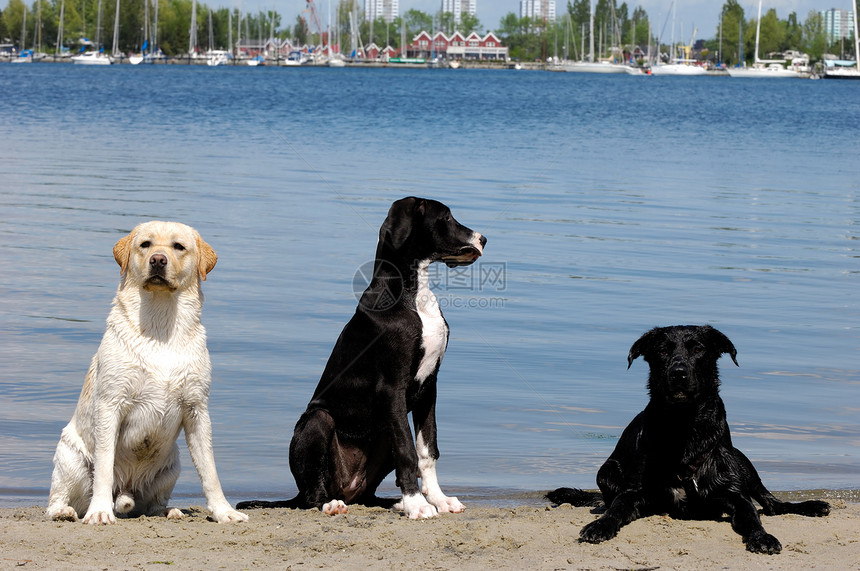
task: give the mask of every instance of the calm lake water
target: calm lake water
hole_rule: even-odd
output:
[[[0,505],[46,500],[55,443],[73,411],[89,362],[98,345],[120,272],[111,255],[113,243],[140,221],[169,218],[193,225],[218,252],[219,263],[205,284],[204,318],[214,370],[211,404],[218,471],[230,501],[295,492],[286,454],[294,425],[310,397],[337,335],[354,310],[361,267],[375,252],[377,232],[392,200],[408,195],[432,197],[449,204],[458,220],[490,238],[483,259],[463,273],[437,267],[434,286],[451,327],[450,345],[439,375],[440,479],[444,489],[485,500],[569,485],[593,488],[596,470],[615,445],[622,429],[647,402],[645,361],[626,369],[629,346],[646,330],[657,325],[709,323],[723,331],[737,346],[740,367],[721,359],[722,390],[735,443],[753,460],[770,489],[856,489],[860,480],[860,211],[857,126],[860,122],[860,86],[850,82],[624,77],[519,71],[220,68],[117,66],[102,68],[41,64],[0,66],[0,411]],[[183,443],[183,470],[175,495],[200,496],[200,485]]]

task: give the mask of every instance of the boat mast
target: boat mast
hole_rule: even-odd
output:
[[[859,73],[860,71],[860,38],[858,38],[858,24],[857,17],[856,0],[852,0],[853,22],[854,31],[855,53],[855,65]]]
[[[58,31],[57,42],[56,53],[61,55],[62,51],[63,33],[64,9],[64,0],[61,0],[61,5],[59,19]]]
[[[189,55],[194,53],[197,41],[196,33],[197,29],[196,14],[197,4],[196,0],[193,0],[192,6],[192,10],[190,26],[189,33],[189,49],[188,51]]]
[[[754,59],[754,65],[759,63],[759,52],[760,30],[761,18],[762,0],[759,0],[758,9],[758,16],[756,34],[755,50]]]
[[[590,21],[589,44],[589,56],[588,61],[593,62],[594,60],[594,2],[590,1]]]
[[[112,55],[117,56],[118,54],[118,36],[119,24],[120,4],[120,0],[116,0],[115,18],[113,34],[112,51]]]

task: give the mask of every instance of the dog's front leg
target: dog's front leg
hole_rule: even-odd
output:
[[[580,539],[585,542],[598,543],[611,539],[617,535],[621,527],[639,518],[646,501],[640,492],[634,491],[625,491],[616,496],[603,515],[598,519],[584,526],[580,533]]]
[[[211,423],[208,410],[205,406],[196,405],[189,408],[185,415],[184,429],[187,443],[191,457],[200,478],[204,495],[207,501],[207,506],[214,520],[220,523],[243,522],[248,520],[248,516],[233,509],[225,497],[216,471],[212,441]]]
[[[726,504],[732,519],[732,527],[742,538],[748,551],[755,553],[776,554],[781,552],[782,546],[778,539],[765,531],[755,506],[750,499],[737,495],[727,499]]]
[[[428,501],[437,508],[439,513],[459,513],[465,510],[465,506],[455,497],[448,497],[442,491],[437,479],[436,464],[439,457],[439,452],[437,444],[437,426],[435,416],[436,386],[434,378],[432,384],[428,385],[419,400],[414,407],[412,413],[416,436],[416,448],[423,493]],[[431,382],[428,378],[424,384]]]
[[[118,410],[111,410],[107,404],[96,405],[95,415],[96,421],[93,426],[94,436],[93,481],[92,489],[93,493],[87,512],[82,521],[87,524],[112,524],[116,522],[113,506],[113,493],[115,454],[117,444],[120,415]]]
[[[389,423],[391,427],[394,453],[396,482],[402,493],[402,501],[395,505],[395,509],[402,509],[407,517],[411,519],[422,519],[438,516],[437,508],[428,502],[424,495],[420,492],[418,484],[418,458],[408,422],[405,395],[401,393],[391,408]]]

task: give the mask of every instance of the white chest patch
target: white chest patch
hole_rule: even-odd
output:
[[[416,381],[422,382],[437,369],[445,353],[448,337],[448,329],[441,312],[438,301],[429,286],[428,268],[430,261],[422,261],[419,266],[418,273],[418,289],[416,297],[416,308],[422,323],[422,346],[424,353],[416,374]]]

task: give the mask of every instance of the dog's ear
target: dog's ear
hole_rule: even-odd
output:
[[[719,355],[728,353],[736,366],[739,366],[736,358],[737,352],[732,342],[720,331],[710,326],[704,326],[708,329],[707,333],[709,344],[719,351]]]
[[[130,259],[132,238],[132,234],[129,234],[117,241],[113,248],[113,254],[116,261],[121,269],[121,275],[124,275],[128,267]]]
[[[207,243],[197,234],[196,239],[198,255],[198,272],[202,281],[205,281],[207,275],[215,266],[217,262],[217,255],[213,248]]]
[[[655,338],[657,329],[655,328],[645,333],[632,345],[628,355],[628,370],[631,366],[633,361],[637,358],[646,354],[652,347]]]
[[[414,197],[408,197],[394,202],[389,210],[388,214],[380,230],[379,242],[388,244],[395,250],[400,249],[408,238],[412,231],[415,218],[424,215],[426,204],[425,200]]]

